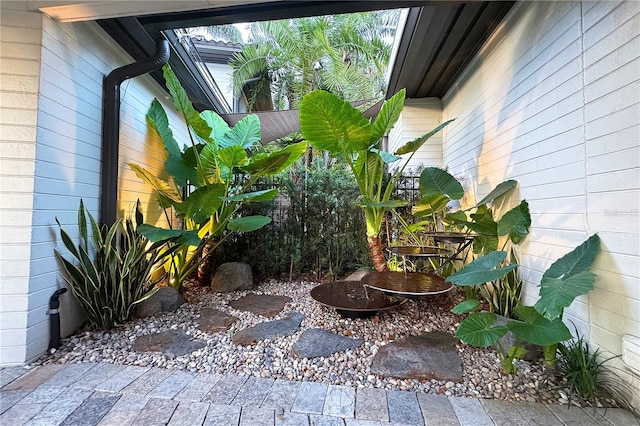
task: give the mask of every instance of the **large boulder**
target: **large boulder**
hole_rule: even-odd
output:
[[[135,316],[140,318],[144,317],[153,316],[166,312],[172,312],[178,309],[185,301],[176,288],[170,287],[160,287],[156,293],[144,301],[138,304],[135,312]]]
[[[211,282],[211,290],[218,292],[230,292],[240,290],[250,290],[254,288],[253,274],[252,273],[251,266],[245,263],[237,262],[229,262],[223,264],[218,267],[213,276]]]

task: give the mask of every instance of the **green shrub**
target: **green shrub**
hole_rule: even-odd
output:
[[[243,261],[252,265],[254,273],[260,277],[273,277],[285,274],[313,273],[319,278],[326,275],[336,276],[369,264],[364,220],[356,203],[359,193],[353,176],[339,163],[327,164],[323,158],[315,158],[307,168],[301,161],[287,173],[280,176],[278,180],[266,182],[264,187],[279,186],[283,196],[273,201],[243,206],[243,214],[261,214],[274,217],[274,222],[248,235],[235,235],[225,242],[221,260],[228,261]]]
[[[153,294],[152,288],[156,283],[152,278],[155,266],[166,256],[170,255],[169,251],[161,249],[165,242],[160,242],[149,245],[149,241],[137,232],[130,218],[123,223],[120,219],[109,228],[105,226],[99,227],[90,213],[86,212],[82,200],[78,212],[78,221],[80,240],[77,247],[69,235],[65,232],[57,219],[62,240],[74,260],[68,260],[55,249],[55,255],[62,262],[64,279],[88,317],[90,326],[101,329],[109,329],[130,319],[135,305]],[[135,223],[142,224],[142,217],[138,203]],[[91,245],[89,241],[86,215],[90,220]]]

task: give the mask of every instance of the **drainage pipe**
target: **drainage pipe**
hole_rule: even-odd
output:
[[[49,303],[49,312],[48,310],[50,325],[50,336],[49,349],[55,349],[59,348],[60,344],[60,329],[59,306],[59,297],[63,294],[67,292],[67,288],[62,288],[55,291],[50,298]]]
[[[103,85],[102,144],[101,196],[100,211],[100,224],[110,226],[116,221],[118,172],[119,132],[120,118],[120,84],[126,80],[159,69],[168,62],[170,55],[168,40],[157,40],[156,45],[156,51],[153,56],[113,70],[104,78]]]

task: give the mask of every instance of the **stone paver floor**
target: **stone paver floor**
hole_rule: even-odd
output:
[[[307,426],[460,425],[465,426],[500,425],[572,425],[589,426],[593,425],[622,426],[639,424],[627,411],[611,408],[605,413],[576,407],[554,406],[532,403],[513,403],[506,401],[450,397],[421,393],[349,387],[310,382],[293,382],[236,375],[202,374],[132,366],[125,367],[105,363],[40,366],[30,370],[14,367],[0,369],[0,425],[80,425],[127,425],[288,426]]]

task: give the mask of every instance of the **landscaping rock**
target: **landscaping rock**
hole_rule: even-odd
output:
[[[380,348],[373,359],[370,372],[386,377],[392,377],[425,380],[462,381],[463,376],[461,359],[456,348],[457,339],[448,332],[430,332],[393,342]]]
[[[262,295],[251,293],[239,299],[229,302],[229,305],[235,309],[250,312],[267,317],[273,317],[279,314],[284,308],[285,304],[291,301],[292,299],[286,296]]]
[[[253,276],[251,266],[245,263],[237,262],[230,262],[220,265],[216,270],[211,281],[211,290],[218,292],[230,292],[238,290],[251,290],[254,286]]]
[[[541,346],[534,345],[528,342],[518,341],[517,337],[509,330],[505,335],[498,340],[500,347],[507,351],[518,342],[519,345],[523,347],[527,351],[521,359],[528,361],[534,361],[541,358],[543,355]],[[501,315],[497,315],[497,319],[494,325],[499,326],[506,326],[509,319]],[[496,350],[500,350],[497,347]]]
[[[357,348],[363,344],[363,339],[346,337],[322,329],[316,328],[304,331],[298,341],[294,343],[292,349],[294,354],[300,357],[313,358],[323,356],[328,356],[334,353]]]
[[[166,312],[172,312],[178,309],[185,301],[178,291],[172,287],[169,286],[165,287],[160,287],[156,293],[146,300],[138,304],[135,314],[138,318],[153,316]]]
[[[133,345],[133,350],[137,352],[159,352],[170,358],[174,358],[191,353],[206,346],[206,343],[202,341],[194,341],[182,330],[169,330],[163,332],[137,337]]]
[[[203,331],[211,333],[215,333],[221,331],[226,331],[232,323],[238,320],[238,318],[218,310],[211,308],[202,309],[198,323],[199,328]]]
[[[284,318],[277,320],[260,323],[254,326],[239,331],[232,337],[233,343],[240,345],[249,345],[265,339],[270,339],[281,336],[287,336],[292,334],[299,330],[301,324],[305,317],[303,314],[296,312],[289,312]]]

